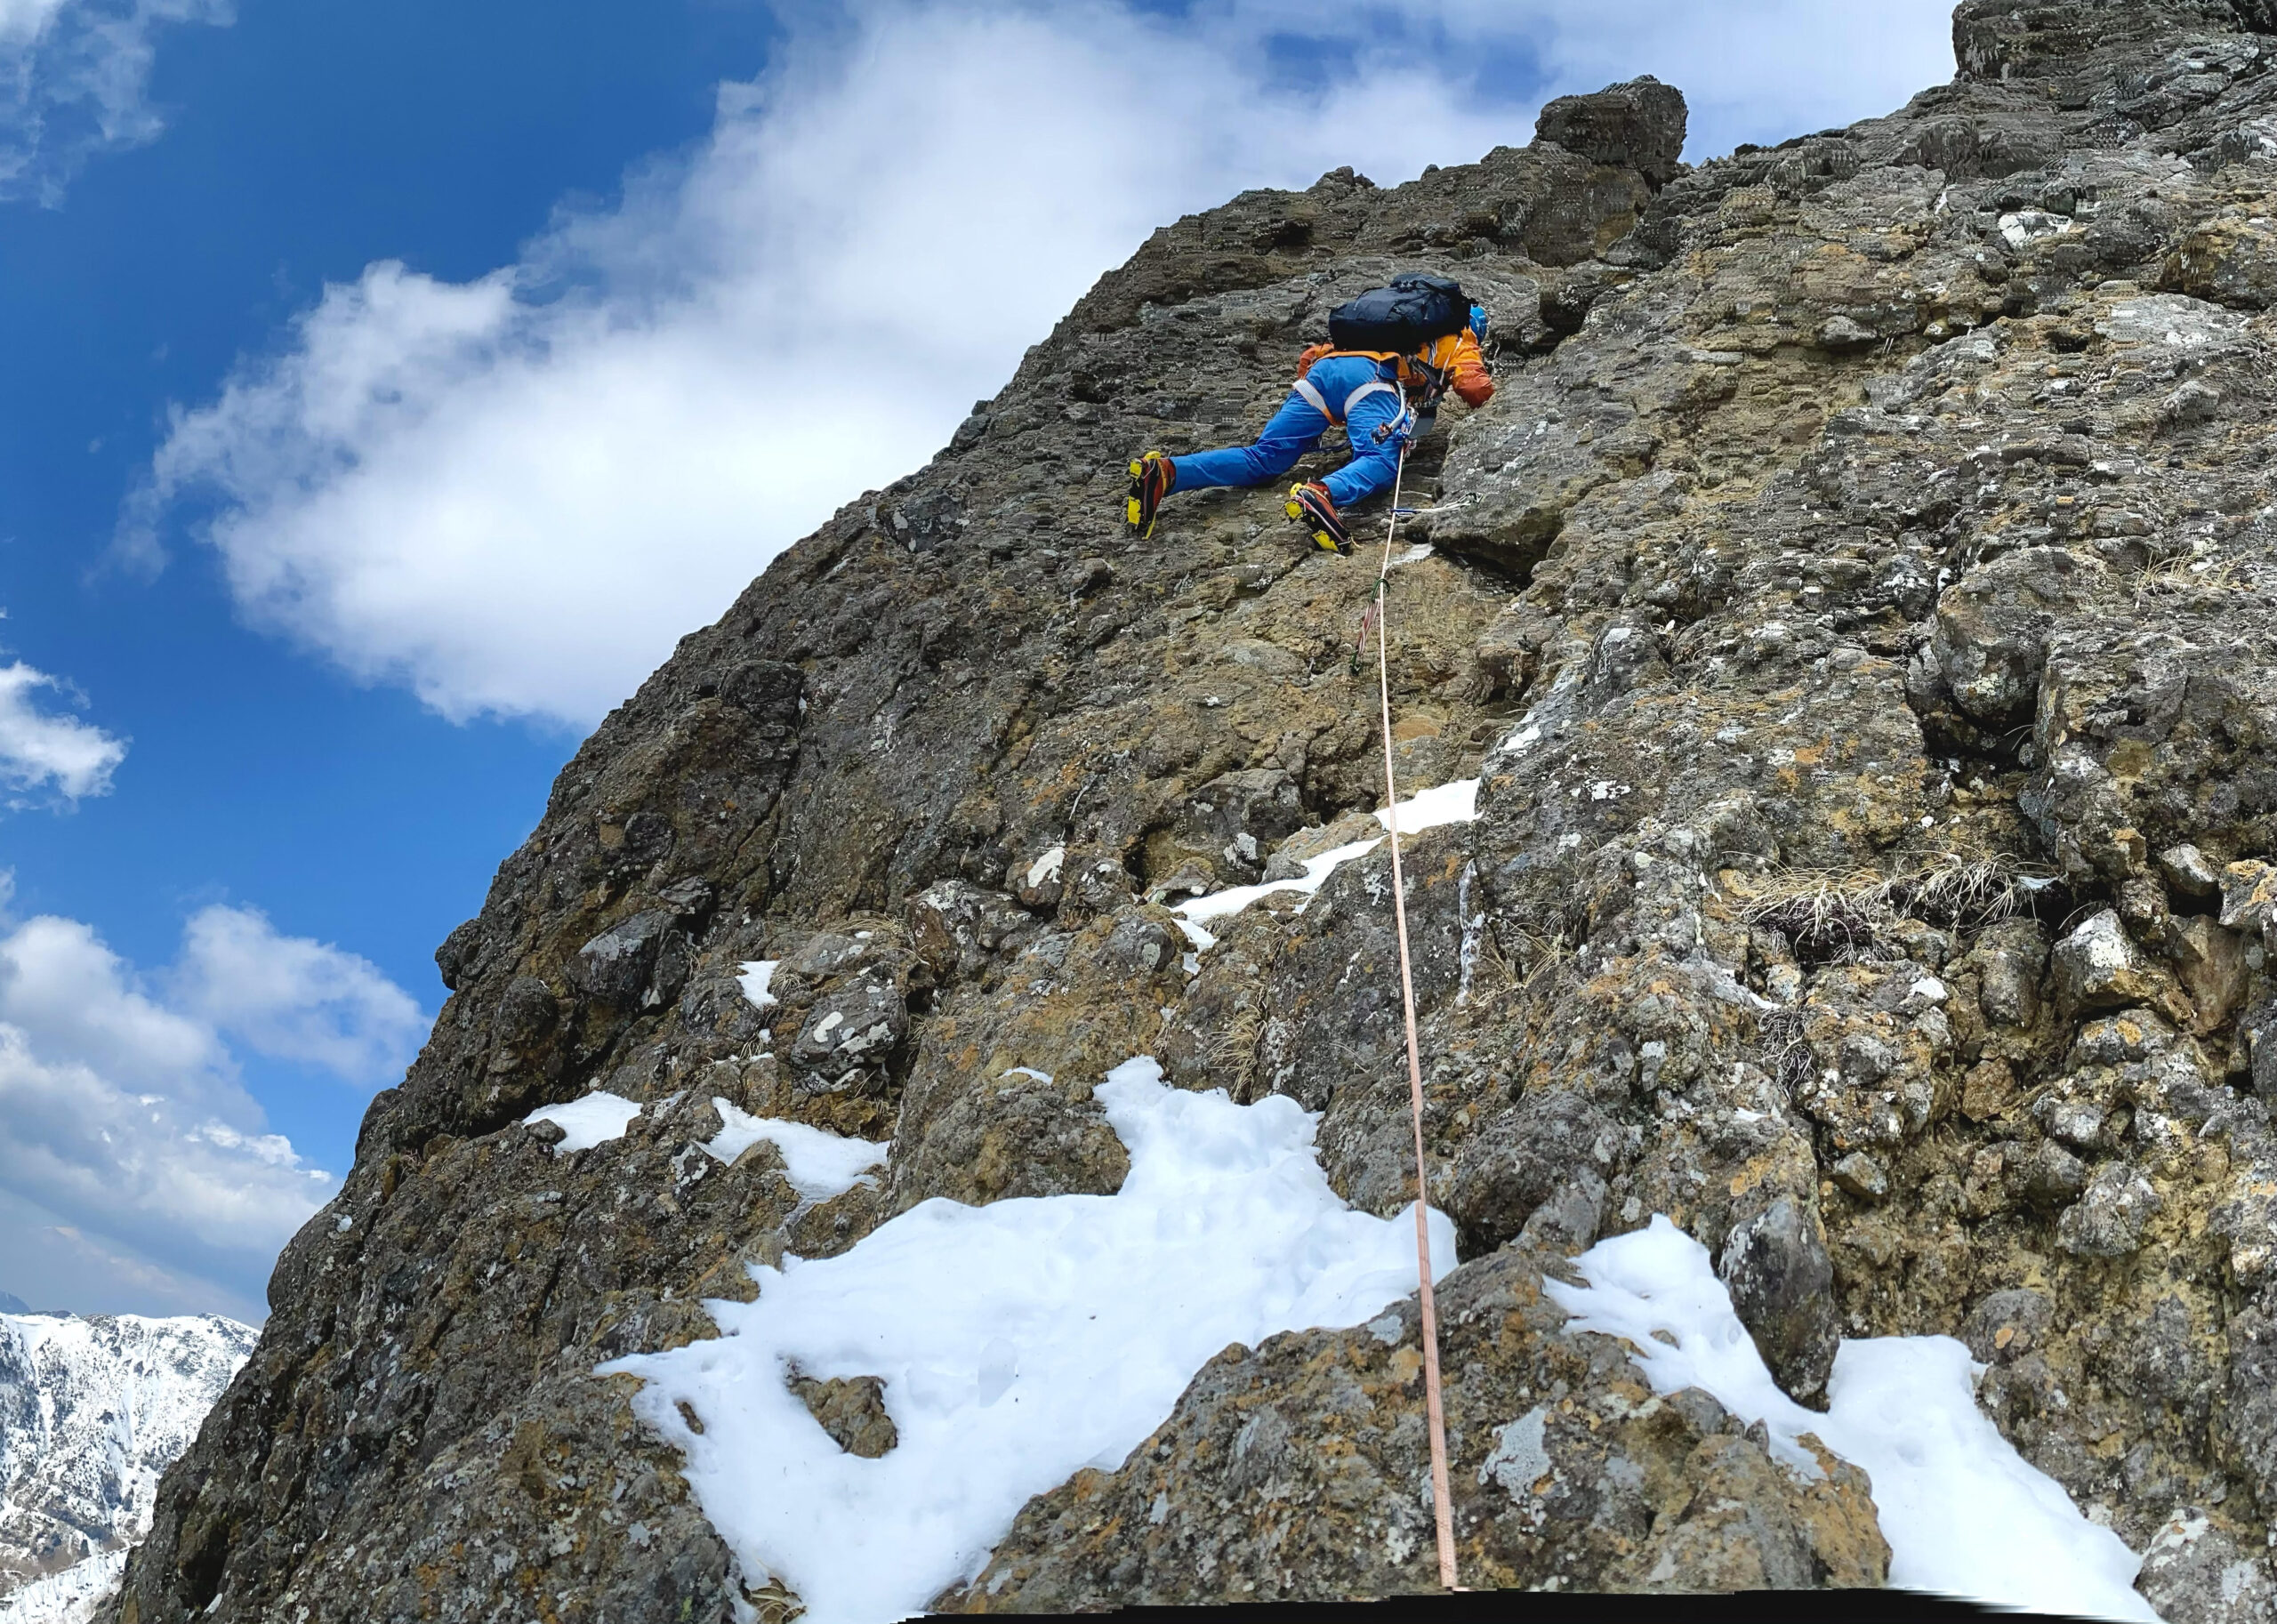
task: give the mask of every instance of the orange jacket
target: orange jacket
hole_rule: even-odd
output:
[[[1338,350],[1332,344],[1316,344],[1306,349],[1299,357],[1299,376],[1303,378],[1316,362],[1333,355],[1356,355],[1396,364],[1398,380],[1404,388],[1433,398],[1441,390],[1450,389],[1473,408],[1485,404],[1494,393],[1494,381],[1486,369],[1475,334],[1467,329],[1436,341],[1419,351],[1407,354]]]

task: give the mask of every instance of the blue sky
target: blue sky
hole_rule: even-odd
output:
[[[430,954],[535,819],[552,774],[598,716],[785,545],[841,502],[919,463],[1086,285],[1163,221],[1254,184],[1299,184],[1343,162],[1388,181],[1528,137],[1541,98],[1651,70],[1693,97],[1695,156],[1882,112],[1949,71],[1943,6],[1910,1],[1863,16],[1841,0],[1449,0],[1326,12],[1292,0],[1027,5],[908,0],[772,7],[751,0],[356,4],[322,0],[0,0],[0,865],[13,876],[0,917],[0,1287],[45,1306],[254,1315],[274,1248],[335,1188],[369,1094],[395,1079],[442,997]]]

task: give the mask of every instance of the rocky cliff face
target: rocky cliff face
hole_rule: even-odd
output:
[[[117,1581],[127,1548],[149,1528],[159,1476],[190,1444],[216,1398],[249,1355],[258,1336],[253,1328],[213,1316],[171,1318],[0,1314],[0,1620],[23,1624],[84,1618]]]
[[[1402,782],[1483,776],[1478,820],[1423,834],[1409,852],[1436,1200],[1460,1226],[1464,1266],[1446,1285],[1456,1527],[1471,1583],[1634,1587],[1878,1582],[1887,1560],[1855,1473],[1805,1487],[1710,1402],[1650,1407],[1617,1345],[1565,1331],[1539,1282],[1590,1239],[1668,1213],[1710,1248],[1767,1362],[1808,1403],[1844,1334],[1954,1333],[1989,1364],[1983,1401],[2022,1451],[2150,1558],[2142,1588],[2175,1620],[2265,1617],[2277,1491],[2277,865],[2268,425],[2277,417],[2277,17],[2257,0],[1969,1],[1955,17],[1959,76],[1889,117],[1682,170],[1680,100],[1646,83],[1552,107],[1541,141],[1386,190],[1345,171],[1178,222],[1101,281],[925,470],[842,511],[683,646],[563,771],[543,824],[438,957],[455,994],[408,1079],[374,1104],[344,1194],[285,1253],[261,1347],[165,1487],[120,1618],[725,1618],[741,1598],[779,1618],[796,1598],[738,1569],[601,1361],[711,1335],[700,1298],[751,1295],[744,1262],[838,1252],[916,1202],[1114,1190],[1128,1164],[1089,1089],[1126,1056],[1152,1052],[1180,1086],[1290,1095],[1320,1113],[1322,1164],[1352,1203],[1389,1214],[1412,1190],[1382,852],[1340,868],[1312,904],[1254,906],[1191,961],[1165,902],[1288,870],[1380,799],[1371,686],[1348,663],[1374,572],[1299,548],[1262,493],[1175,497],[1152,544],[1126,546],[1114,513],[1129,454],[1225,442],[1261,423],[1332,303],[1404,268],[1452,272],[1493,313],[1502,390],[1419,451],[1433,553],[1390,577]],[[1385,1593],[1431,1584],[1411,1318],[1227,1351],[1119,1473],[1084,1475],[1031,1506],[958,1607]],[[718,1165],[712,1100],[895,1144],[885,1178],[809,1207],[767,1146]],[[623,1138],[562,1157],[526,1114],[599,1086],[644,1106]],[[754,960],[778,962],[765,1009],[736,980]],[[1496,1453],[1527,1416],[1529,1475]]]

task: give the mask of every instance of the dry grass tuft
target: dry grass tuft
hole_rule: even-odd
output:
[[[1231,1093],[1239,1097],[1256,1064],[1256,1049],[1263,1033],[1264,1017],[1261,1009],[1254,1005],[1243,1005],[1209,1041],[1203,1056],[1209,1072],[1224,1079]]]
[[[1779,931],[1788,938],[1798,957],[1821,963],[1871,957],[1901,919],[1912,918],[1951,929],[1971,929],[2026,911],[2035,879],[2008,859],[1969,859],[1952,855],[1890,874],[1862,870],[1840,875],[1790,871],[1748,882],[1742,892],[1742,916],[1750,925]]]
[[[2255,591],[2261,583],[2240,559],[2196,551],[2177,554],[2152,563],[2136,577],[2136,598],[2138,607],[2152,600],[2186,598],[2204,591],[2241,592]]]
[[[1765,1015],[1758,1026],[1761,1052],[1766,1056],[1775,1084],[1790,1100],[1796,1098],[1810,1080],[1814,1061],[1804,1034],[1805,1018],[1801,1009],[1789,1009]]]
[[[2218,623],[2206,629],[2223,632],[2228,641],[2268,647],[2277,644],[2277,563],[2266,551],[2220,551],[2204,543],[2153,561],[2136,576],[2134,606],[2138,615],[2147,611],[2192,611],[2202,615],[2218,615]]]

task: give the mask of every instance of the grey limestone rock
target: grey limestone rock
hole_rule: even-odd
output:
[[[1717,1267],[1742,1323],[1747,1326],[1771,1371],[1790,1395],[1806,1403],[1822,1402],[1840,1337],[1831,1263],[1814,1216],[1784,1196],[1735,1227],[1726,1239]]]
[[[2177,1508],[2151,1539],[2136,1585],[2168,1624],[2267,1624],[2277,1618],[2277,1577],[2273,1577],[2266,1554],[2244,1551],[2206,1507],[2187,1506]]]
[[[2121,1162],[2112,1162],[2096,1172],[2079,1201],[2063,1213],[2056,1237],[2063,1250],[2083,1258],[2104,1258],[2120,1257],[2138,1250],[2143,1244],[2145,1228],[2161,1203],[2155,1189],[2139,1172]]]
[[[1460,1227],[1462,1250],[1467,1257],[1486,1253],[1515,1238],[1543,1205],[1553,1202],[1577,1175],[1587,1175],[1599,1182],[1611,1169],[1621,1136],[1611,1119],[1584,1097],[1556,1089],[1527,1097],[1468,1139],[1455,1160],[1444,1203]]]
[[[2084,1010],[2144,1002],[2151,991],[2144,961],[2115,911],[2107,909],[2092,916],[2055,945],[2052,956],[2052,977],[2058,993],[2071,1009]]]
[[[1664,185],[1679,173],[1687,121],[1686,103],[1679,92],[1648,76],[1590,94],[1559,97],[1546,104],[1538,118],[1537,137],[1600,164],[1633,168],[1656,185]]]
[[[1185,799],[1163,838],[1149,848],[1148,867],[1166,877],[1187,861],[1199,860],[1221,884],[1247,884],[1259,879],[1274,848],[1302,824],[1305,813],[1301,792],[1292,776],[1277,766],[1223,774],[1199,787]]]
[[[890,984],[865,977],[815,1004],[788,1050],[792,1063],[810,1075],[818,1088],[840,1089],[865,1075],[875,1075],[908,1035],[909,1019],[905,1002]]]
[[[666,942],[675,928],[676,921],[670,910],[648,910],[625,919],[580,947],[570,975],[577,988],[600,1002],[622,1008],[638,1002],[660,964]]]

